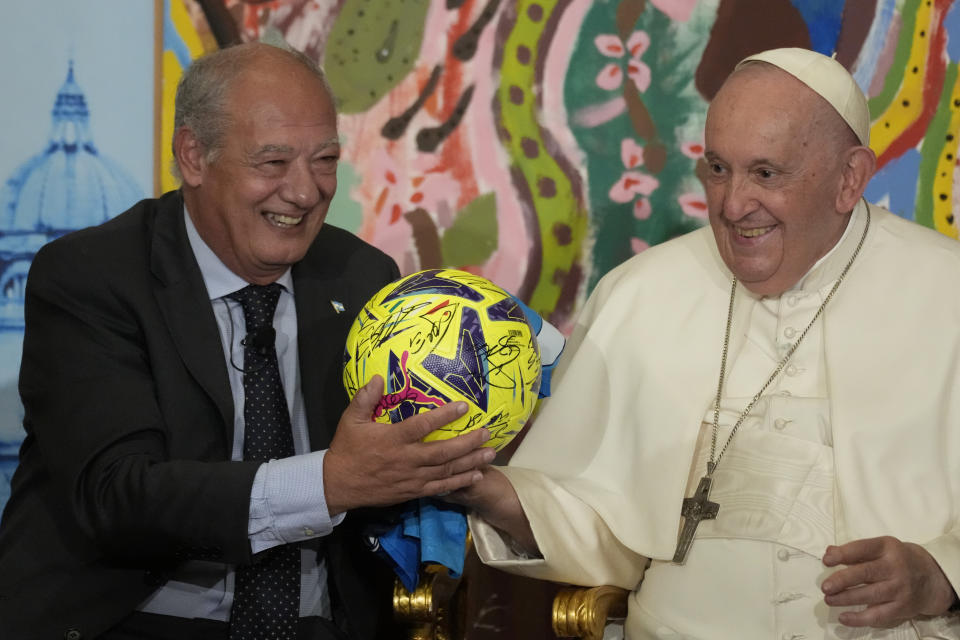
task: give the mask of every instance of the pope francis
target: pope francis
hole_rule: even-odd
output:
[[[607,274],[594,291],[573,331],[554,392],[508,467],[487,468],[482,481],[450,497],[471,507],[471,525],[480,557],[489,564],[532,577],[584,585],[615,584],[632,590],[625,630],[628,639],[960,638],[960,350],[960,243],[869,204],[861,197],[877,163],[869,145],[870,120],[865,97],[847,71],[832,58],[802,49],[775,49],[740,62],[708,108],[705,185],[711,226],[649,249]]]

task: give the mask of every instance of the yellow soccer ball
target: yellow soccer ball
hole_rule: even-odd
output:
[[[343,381],[350,398],[377,373],[385,379],[385,392],[374,413],[374,420],[394,423],[423,411],[454,401],[465,401],[469,407],[466,415],[427,436],[426,440],[442,440],[485,426],[492,435],[486,445],[498,450],[508,444],[527,422],[537,401],[541,378],[541,366],[537,339],[521,307],[508,293],[483,277],[452,269],[433,269],[415,273],[384,287],[361,309],[347,337],[344,359]]]

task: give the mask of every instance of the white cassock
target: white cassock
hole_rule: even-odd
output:
[[[709,227],[647,250],[604,276],[584,308],[556,375],[557,385],[505,472],[518,492],[543,558],[517,557],[495,529],[473,516],[470,521],[480,558],[488,564],[531,577],[583,585],[613,584],[633,590],[626,625],[627,639],[880,638],[887,640],[960,637],[960,616],[950,615],[911,621],[893,629],[853,629],[837,624],[838,609],[825,606],[819,585],[831,571],[820,562],[826,546],[886,534],[925,546],[958,591],[960,581],[960,243],[871,205],[871,225],[862,250],[837,292],[785,368],[747,417],[717,468],[710,500],[720,504],[718,519],[701,522],[685,565],[673,565],[682,499],[695,491],[708,459],[731,276],[718,253]],[[716,449],[721,450],[736,420],[813,317],[858,244],[866,222],[866,205],[860,202],[840,243],[793,289],[775,298],[756,297],[738,284]]]

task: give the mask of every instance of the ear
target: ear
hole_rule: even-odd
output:
[[[187,127],[182,127],[174,134],[173,145],[173,152],[185,185],[196,187],[202,183],[206,162],[206,151],[192,130]]]
[[[863,146],[855,146],[846,150],[842,155],[840,188],[837,195],[836,202],[837,211],[845,213],[852,211],[855,206],[862,196],[870,179],[874,174],[876,166],[876,156],[870,148]]]

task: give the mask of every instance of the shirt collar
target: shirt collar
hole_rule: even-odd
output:
[[[239,290],[250,284],[229,269],[206,243],[197,231],[185,206],[183,212],[188,240],[198,264],[210,299],[214,300]],[[288,268],[276,281],[288,292],[293,293],[292,270]]]

